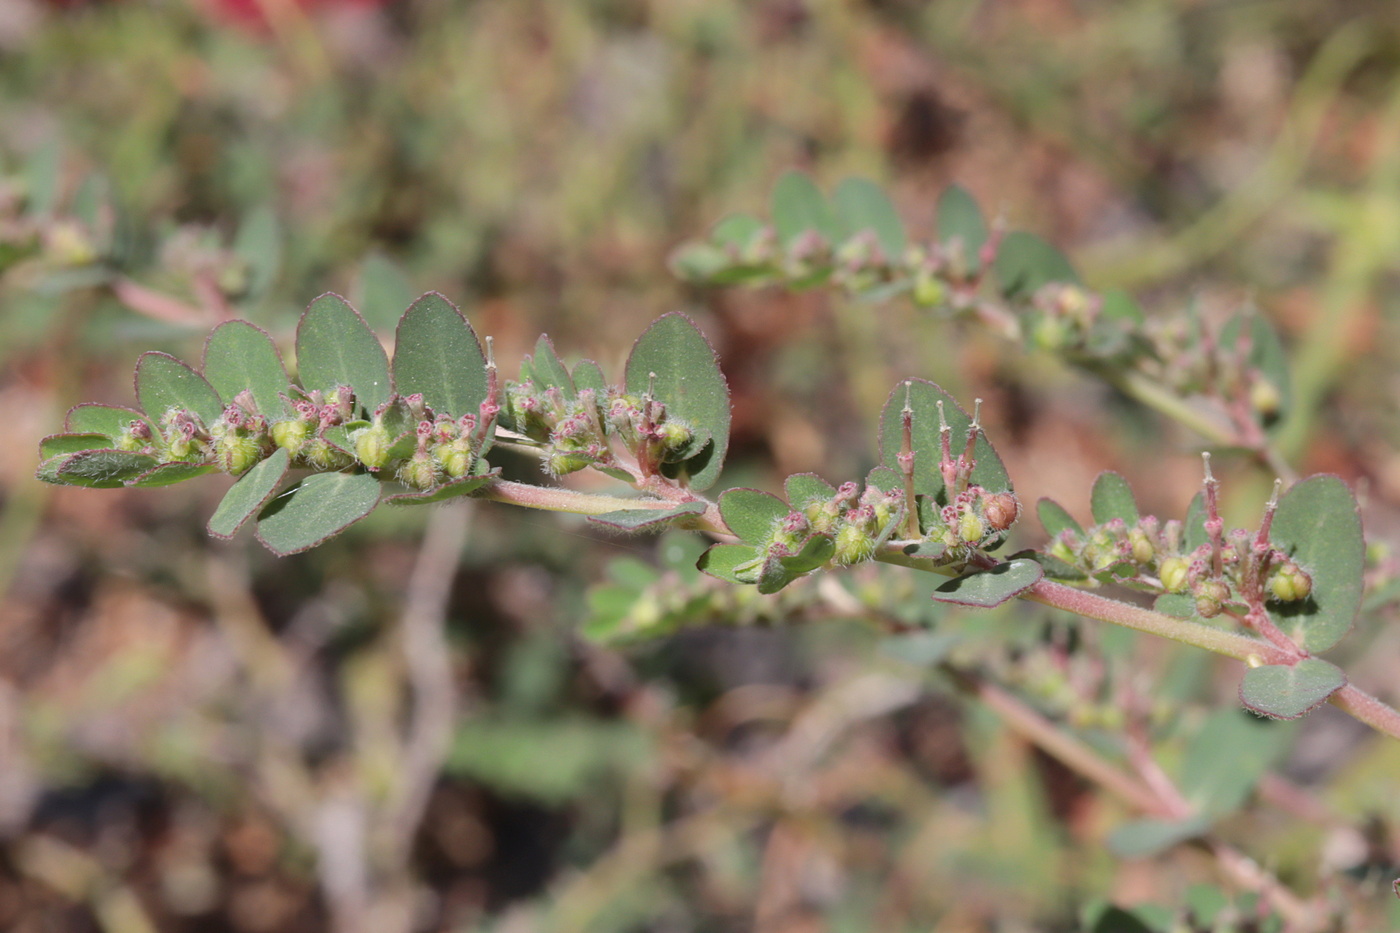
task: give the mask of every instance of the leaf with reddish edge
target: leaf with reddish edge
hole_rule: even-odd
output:
[[[304,551],[323,543],[370,514],[378,503],[382,484],[370,473],[321,473],[311,475],[278,494],[259,512],[256,536],[258,540],[279,556],[286,556]]]
[[[357,407],[370,414],[391,397],[394,392],[387,355],[377,337],[359,313],[340,295],[326,293],[314,300],[302,315],[298,325],[296,340],[297,367],[300,383],[306,390],[327,393],[339,386],[349,386],[355,393]]]
[[[222,416],[223,405],[215,389],[187,364],[168,354],[156,351],[148,351],[139,358],[135,373],[135,386],[137,397],[145,413],[154,422],[158,424],[170,409],[183,409],[191,411],[201,419],[207,428]]]
[[[218,467],[211,463],[200,463],[177,461],[171,461],[160,465],[125,482],[126,487],[157,488],[172,485],[217,471]]]
[[[104,434],[115,441],[128,430],[132,422],[148,422],[141,412],[129,408],[88,403],[84,403],[75,406],[69,410],[65,419],[65,433],[97,433]]]
[[[828,501],[834,497],[836,489],[815,473],[801,473],[788,476],[784,484],[787,501],[793,510],[802,510],[814,502]]]
[[[980,570],[954,579],[940,586],[932,596],[935,601],[982,608],[991,608],[1002,604],[1031,588],[1044,577],[1043,568],[1034,560],[1016,559],[985,570]]]
[[[422,394],[425,403],[436,413],[458,418],[468,414],[476,415],[489,390],[486,360],[476,333],[457,307],[440,293],[430,291],[415,301],[404,314],[398,324],[393,367],[397,391],[403,396]]]
[[[696,501],[681,503],[669,509],[629,509],[588,516],[589,521],[620,531],[659,531],[664,526],[676,520],[701,514],[705,511],[705,503]]]
[[[1082,537],[1084,533],[1082,526],[1071,516],[1069,512],[1053,500],[1042,497],[1037,504],[1037,513],[1042,525],[1049,536],[1053,538],[1066,530],[1071,530],[1077,535]]]
[[[236,396],[245,390],[251,395],[259,413],[270,421],[278,420],[286,413],[281,395],[287,391],[290,381],[275,343],[265,331],[247,321],[233,320],[220,324],[210,335],[205,344],[203,370],[205,378],[218,393],[225,405],[231,404]]]
[[[1308,573],[1313,583],[1308,598],[1289,602],[1269,601],[1267,610],[1279,628],[1313,654],[1332,648],[1346,635],[1358,614],[1362,600],[1365,551],[1361,520],[1354,496],[1340,477],[1319,474],[1295,484],[1280,500],[1270,533],[1270,540]]]
[[[782,499],[761,490],[739,487],[724,491],[719,500],[719,507],[721,516],[729,530],[747,544],[760,545],[767,541],[777,522],[791,513],[792,509]]]
[[[386,502],[392,505],[399,506],[425,505],[471,494],[499,475],[501,471],[498,467],[488,473],[465,476],[442,484],[431,489],[418,492],[396,494],[386,497]]]
[[[1131,487],[1123,476],[1113,471],[1104,471],[1097,476],[1091,491],[1091,510],[1095,523],[1104,524],[1114,519],[1121,519],[1126,526],[1130,528],[1138,523],[1140,516]]]
[[[110,449],[95,449],[74,454],[65,458],[55,458],[41,465],[38,478],[47,482],[93,488],[119,488],[129,480],[157,466],[159,462],[153,457],[139,453]]]
[[[249,518],[265,506],[282,482],[289,468],[290,458],[287,449],[279,448],[270,456],[248,470],[228,491],[207,523],[207,531],[213,536],[226,539],[233,537]]]
[[[758,549],[752,546],[741,544],[718,544],[712,546],[702,554],[697,563],[697,568],[709,575],[737,585],[752,585],[758,581],[758,568],[748,568],[742,573],[736,572],[737,568],[753,563],[759,556]]]
[[[62,433],[46,436],[40,440],[40,460],[48,460],[55,457],[98,449],[111,449],[112,440],[108,435],[99,433]]]
[[[1334,693],[1346,685],[1346,676],[1340,668],[1319,658],[1306,658],[1292,665],[1265,665],[1247,669],[1239,691],[1241,701],[1245,707],[1260,715],[1276,719],[1290,720],[1299,718],[1322,704]]]

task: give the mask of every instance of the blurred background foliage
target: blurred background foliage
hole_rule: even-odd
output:
[[[633,335],[662,311],[686,308],[717,345],[734,395],[736,435],[724,484],[776,488],[781,475],[809,469],[839,483],[874,464],[876,415],[896,377],[931,377],[967,400],[975,395],[1025,503],[1050,494],[1083,517],[1093,474],[1119,468],[1158,514],[1179,516],[1199,480],[1193,439],[1047,357],[1026,358],[983,333],[830,295],[690,290],[666,272],[670,251],[732,210],[761,210],[779,173],[800,166],[826,185],[855,173],[886,183],[912,230],[929,232],[936,195],[952,180],[1073,255],[1092,287],[1127,286],[1164,317],[1192,304],[1213,320],[1252,300],[1277,323],[1294,355],[1299,411],[1283,435],[1297,466],[1362,482],[1371,539],[1392,537],[1399,490],[1400,7],[1357,0],[1011,0],[616,0],[473,2],[2,0],[0,11],[0,551],[0,928],[17,931],[768,931],[1078,930],[1095,903],[1152,904],[1146,918],[1223,929],[1250,910],[1197,848],[1119,860],[1103,844],[1125,810],[1015,737],[920,664],[921,636],[890,640],[858,612],[815,613],[793,596],[727,592],[693,577],[698,541],[608,537],[569,519],[480,505],[444,571],[453,735],[423,787],[422,820],[379,819],[414,790],[403,724],[422,700],[399,628],[427,517],[383,510],[329,545],[288,560],[205,537],[202,524],[227,481],[123,492],[49,488],[32,480],[37,442],[76,401],[131,404],[130,364],[151,347],[196,360],[206,330],[228,315],[257,321],[288,350],[299,309],[325,289],[346,293],[384,337],[415,294],[439,288],[494,340],[506,375],[545,330],[567,358],[594,357],[616,375]],[[1124,696],[1159,700],[1157,745],[1168,761],[1211,710],[1234,704],[1235,669],[1019,607],[969,617],[930,605],[907,575],[877,568],[851,576],[846,588],[903,627],[963,634],[959,649],[1040,708],[1086,728]],[[1328,890],[1381,928],[1397,854],[1397,752],[1322,711],[1293,734],[1272,797],[1297,805],[1243,811],[1221,831],[1300,891]],[[582,637],[646,592],[695,597],[676,618],[713,622],[618,651]],[[1395,683],[1397,635],[1376,615],[1341,650],[1363,686]],[[1100,704],[1087,712],[1056,696],[1082,645],[1108,658],[1089,678]],[[1271,479],[1241,459],[1225,482],[1240,522],[1254,518]]]

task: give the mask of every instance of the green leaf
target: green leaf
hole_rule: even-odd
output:
[[[1045,572],[1038,562],[1026,559],[1019,559],[1000,564],[993,568],[979,571],[956,578],[938,587],[933,596],[934,601],[986,608],[998,606],[1031,588],[1043,578]]]
[[[531,364],[532,379],[540,388],[558,387],[566,400],[576,398],[576,389],[567,367],[560,360],[548,335],[541,335],[538,340]]]
[[[576,364],[571,377],[574,386],[578,390],[592,389],[596,394],[598,401],[601,405],[607,392],[608,384],[606,378],[598,364],[594,361],[585,359]]]
[[[816,231],[831,245],[841,240],[841,230],[822,192],[807,174],[790,169],[781,176],[775,186],[772,197],[772,212],[773,222],[780,244],[786,247],[807,231]]]
[[[636,341],[626,365],[625,390],[640,397],[647,392],[651,374],[655,372],[655,396],[666,405],[668,416],[687,421],[694,429],[710,433],[711,442],[697,455],[679,463],[668,465],[668,475],[688,475],[690,488],[701,491],[714,483],[722,467],[729,440],[730,420],[729,393],[714,350],[692,321],[682,313],[671,312],[656,320]]]
[[[1096,479],[1091,492],[1091,511],[1096,524],[1104,524],[1115,519],[1121,519],[1129,529],[1138,523],[1140,516],[1130,485],[1124,477],[1114,471],[1103,471]]]
[[[794,578],[818,569],[829,563],[835,553],[835,542],[829,535],[814,534],[805,541],[799,554],[777,558],[779,565]],[[764,591],[760,585],[760,592]]]
[[[879,644],[879,654],[919,667],[927,668],[935,666],[945,659],[956,646],[963,641],[963,636],[957,633],[939,632],[917,632],[883,638]]]
[[[1318,658],[1306,658],[1293,665],[1266,665],[1247,669],[1240,688],[1240,699],[1247,708],[1269,718],[1290,720],[1299,718],[1326,701],[1328,697],[1347,684],[1345,674],[1335,665]]]
[[[1100,312],[1103,317],[1111,321],[1126,323],[1130,325],[1142,325],[1145,321],[1145,317],[1139,305],[1130,295],[1119,289],[1108,289],[1101,294],[1102,302]]]
[[[833,194],[833,204],[847,238],[866,230],[873,231],[886,258],[894,263],[902,260],[908,242],[903,223],[890,199],[879,185],[865,178],[848,178],[841,183]]]
[[[288,556],[319,545],[369,514],[377,506],[382,486],[373,475],[366,473],[322,473],[311,475],[276,495],[259,513],[256,538],[278,556]]]
[[[623,531],[648,531],[659,530],[668,523],[684,517],[702,514],[705,509],[704,503],[699,501],[682,503],[670,509],[638,509],[618,510],[588,517],[589,521]]]
[[[1292,402],[1291,378],[1288,358],[1277,330],[1262,314],[1249,310],[1238,313],[1227,322],[1220,334],[1220,345],[1225,348],[1239,348],[1245,333],[1245,324],[1249,324],[1248,331],[1249,343],[1247,361],[1277,392],[1277,404],[1272,412],[1260,413],[1261,423],[1268,425],[1277,424],[1288,416]]]
[[[249,390],[260,412],[271,421],[281,417],[285,410],[282,395],[287,392],[290,382],[275,344],[266,332],[246,321],[228,321],[216,328],[205,343],[203,374],[227,406],[242,391]]]
[[[1198,619],[1196,608],[1196,598],[1189,593],[1169,593],[1160,595],[1155,599],[1153,607],[1155,611],[1180,619]]]
[[[724,491],[719,500],[720,513],[727,527],[746,544],[759,545],[766,543],[776,523],[790,514],[792,510],[783,500],[766,492],[750,488],[738,487]]]
[[[255,465],[240,477],[227,492],[207,523],[208,533],[216,537],[226,539],[233,537],[248,519],[265,506],[281,483],[288,470],[290,459],[287,449],[279,448],[272,455]]]
[[[1228,815],[1242,806],[1260,779],[1285,753],[1296,734],[1295,730],[1278,723],[1263,721],[1236,708],[1214,712],[1192,736],[1183,759],[1179,784],[1182,794],[1197,812],[1212,819]]]
[[[103,434],[115,441],[136,421],[145,422],[146,418],[141,413],[128,408],[87,403],[82,403],[70,409],[65,419],[65,433],[88,433]]]
[[[735,571],[758,560],[758,551],[755,547],[739,544],[718,544],[712,546],[701,555],[697,562],[698,569],[711,576],[737,585],[751,585],[756,582],[756,574],[740,574]]]
[[[398,325],[394,361],[394,377],[398,392],[404,396],[421,392],[427,405],[435,411],[458,418],[466,414],[477,414],[488,393],[486,361],[475,331],[456,307],[440,293],[430,292],[419,298],[404,314]]]
[[[1046,241],[1028,232],[1016,231],[1007,235],[1000,244],[994,266],[996,276],[1003,293],[1010,298],[1028,297],[1045,285],[1053,283],[1079,284],[1080,280],[1066,257]]]
[[[1045,530],[1050,537],[1055,537],[1065,530],[1071,530],[1078,536],[1082,538],[1084,534],[1083,528],[1062,506],[1050,499],[1043,497],[1037,502],[1037,514]]]
[[[1097,919],[1089,933],[1155,933],[1157,928],[1147,923],[1138,916],[1131,912],[1115,906],[1109,906]]]
[[[386,500],[389,504],[397,506],[424,505],[468,495],[476,491],[498,476],[501,471],[497,468],[483,474],[470,475],[453,480],[426,491],[391,495]]]
[[[135,384],[138,400],[149,418],[158,423],[170,409],[179,408],[192,410],[208,427],[219,419],[223,411],[223,406],[217,393],[204,378],[183,362],[168,354],[149,350],[140,357],[136,369]]]
[[[1190,503],[1183,524],[1183,533],[1184,551],[1188,554],[1209,541],[1209,536],[1205,528],[1206,512],[1203,493],[1197,493]]]
[[[731,214],[721,219],[712,229],[710,237],[713,243],[740,251],[746,250],[765,229],[764,223],[753,215]]]
[[[886,403],[881,419],[880,442],[883,465],[899,473],[898,455],[902,444],[902,412],[907,397],[913,413],[912,439],[915,458],[913,474],[915,494],[934,497],[941,506],[948,504],[940,469],[941,443],[938,402],[942,401],[944,416],[951,430],[951,451],[954,459],[965,451],[971,418],[954,399],[934,383],[923,380],[906,380],[895,387]],[[972,474],[972,482],[993,493],[1011,491],[1011,481],[998,455],[984,434],[980,432],[973,452],[977,462]]]
[[[1269,610],[1279,628],[1312,653],[1323,652],[1338,643],[1348,632],[1358,612],[1362,600],[1365,548],[1357,503],[1344,482],[1334,475],[1317,475],[1295,484],[1280,500],[1269,538],[1312,577],[1312,590],[1309,598],[1294,602],[1270,602]]]
[[[988,236],[987,226],[979,206],[971,194],[962,186],[950,185],[941,195],[937,205],[936,220],[939,237],[945,245],[956,239],[960,241],[969,272],[975,272],[980,268],[979,253]]]
[[[261,297],[274,284],[281,267],[283,244],[283,234],[275,212],[270,206],[262,205],[249,212],[241,224],[232,244],[232,251],[247,263],[248,275],[246,293],[249,298]]]
[[[870,470],[865,481],[867,486],[886,492],[903,491],[903,478],[896,470],[883,466],[876,466]]]
[[[58,483],[93,488],[117,488],[123,486],[126,481],[140,475],[157,466],[158,462],[154,457],[131,452],[109,449],[105,450],[90,450],[69,456],[58,463],[51,473]],[[46,476],[40,476],[48,481]]]
[[[112,438],[108,435],[100,433],[62,433],[47,436],[41,439],[39,448],[41,461],[56,457],[95,449],[111,449]]]
[[[1121,858],[1141,858],[1153,855],[1180,843],[1199,836],[1209,829],[1210,821],[1201,815],[1189,819],[1177,821],[1153,820],[1135,821],[1121,825],[1111,832],[1106,841],[1109,849]]]
[[[789,476],[785,481],[785,493],[787,501],[793,510],[801,510],[814,501],[828,501],[834,497],[837,489],[814,473],[802,473]]]
[[[198,463],[174,461],[161,464],[148,471],[126,481],[125,486],[144,488],[157,488],[172,485],[217,471],[218,467],[211,463]]]
[[[370,414],[394,394],[387,356],[377,337],[358,312],[339,295],[326,293],[312,302],[301,317],[296,336],[297,366],[301,384],[308,390],[330,391],[339,385],[348,385],[354,390],[357,405]]]

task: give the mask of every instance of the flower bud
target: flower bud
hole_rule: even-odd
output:
[[[1209,580],[1203,582],[1196,591],[1196,612],[1204,618],[1213,618],[1223,611],[1224,605],[1230,594],[1229,587],[1221,580]]]
[[[549,475],[557,477],[569,474],[588,467],[594,462],[593,458],[583,451],[570,451],[554,449],[544,462],[544,469]]]
[[[437,465],[431,456],[425,451],[420,451],[411,458],[403,463],[398,470],[397,477],[399,481],[412,488],[419,489],[428,489],[438,484],[441,478]]]
[[[833,559],[836,563],[844,565],[853,564],[870,559],[875,553],[875,537],[856,525],[848,523],[843,525],[835,536],[835,550]]]
[[[1279,567],[1269,580],[1269,589],[1273,596],[1280,601],[1291,602],[1305,599],[1310,595],[1312,587],[1311,577],[1296,564],[1290,561]]]
[[[993,529],[997,531],[1004,531],[1010,528],[1017,518],[1019,513],[1019,504],[1014,494],[1007,492],[989,495],[984,498],[984,515],[988,524]]]
[[[1278,414],[1282,402],[1281,393],[1274,383],[1265,377],[1255,375],[1249,390],[1249,402],[1252,409],[1263,420],[1271,419]]]
[[[262,452],[260,444],[253,438],[236,432],[229,432],[218,439],[215,445],[215,456],[220,469],[234,476],[238,476],[244,473],[261,459]]]
[[[455,479],[463,477],[470,471],[474,459],[469,444],[462,440],[458,440],[447,444],[440,445],[432,452],[447,476]]]
[[[1146,565],[1155,557],[1156,551],[1149,537],[1140,528],[1134,528],[1128,534],[1128,541],[1132,557],[1138,564]]]
[[[274,422],[269,429],[269,433],[273,441],[277,446],[287,450],[294,457],[299,455],[311,432],[311,426],[304,421],[296,420],[285,420]]]
[[[354,459],[348,454],[321,438],[317,437],[309,440],[305,443],[301,451],[301,456],[309,465],[321,470],[337,470],[350,466]]]
[[[1183,593],[1187,587],[1189,574],[1189,563],[1184,557],[1174,556],[1168,558],[1162,562],[1159,572],[1159,576],[1164,589],[1168,593]]]
[[[381,424],[377,424],[357,430],[352,436],[356,458],[369,469],[376,471],[387,465],[389,461],[389,449],[394,441],[388,430]]]
[[[664,448],[668,451],[677,450],[689,444],[694,435],[690,427],[680,420],[668,420],[658,426],[657,431]]]
[[[975,544],[981,540],[987,531],[986,524],[970,509],[962,512],[958,524],[958,532],[962,541],[971,544]]]

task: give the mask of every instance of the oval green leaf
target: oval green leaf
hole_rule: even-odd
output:
[[[117,488],[125,485],[126,481],[147,472],[159,464],[154,457],[136,453],[112,449],[102,450],[90,450],[72,455],[60,461],[52,473],[57,483],[94,488]]]
[[[1082,526],[1069,514],[1067,510],[1051,499],[1044,497],[1037,502],[1037,514],[1047,534],[1052,538],[1057,536],[1064,531],[1069,530],[1082,537],[1084,533]]]
[[[936,212],[936,223],[940,240],[946,244],[955,239],[961,242],[961,246],[969,271],[975,272],[980,268],[979,253],[988,236],[988,229],[981,210],[973,196],[964,188],[958,185],[950,185],[940,196]]]
[[[1044,572],[1040,564],[1033,560],[1025,559],[1015,559],[987,570],[979,571],[956,578],[938,587],[933,596],[934,601],[984,608],[991,608],[1002,604],[1031,588],[1043,578]]]
[[[379,500],[382,485],[373,475],[366,473],[322,473],[309,476],[275,496],[259,513],[256,535],[259,541],[280,557],[304,551],[321,544],[372,512]]]
[[[287,449],[280,448],[270,456],[251,468],[229,489],[206,525],[209,534],[219,538],[227,539],[233,537],[248,519],[266,505],[284,478],[289,466],[290,458]]]
[[[111,449],[112,438],[102,433],[62,433],[47,436],[41,439],[39,448],[41,460],[97,449]]]
[[[394,378],[398,392],[404,396],[421,392],[427,405],[435,411],[456,417],[477,413],[487,394],[488,384],[485,358],[476,333],[455,305],[439,293],[429,292],[414,302],[404,314],[397,328],[394,362]]]
[[[994,269],[1000,287],[1007,298],[1028,297],[1045,285],[1053,283],[1079,284],[1080,280],[1067,258],[1048,242],[1028,232],[1016,231],[1005,236],[998,249]]]
[[[156,351],[148,351],[139,358],[135,373],[135,388],[138,399],[147,416],[157,424],[170,409],[179,408],[192,411],[209,427],[222,415],[223,407],[218,394],[204,378],[185,363],[168,354]]]
[[[1333,693],[1345,686],[1346,678],[1342,670],[1328,662],[1317,658],[1306,658],[1293,665],[1265,665],[1247,670],[1240,688],[1240,700],[1246,708],[1269,718],[1290,720],[1299,718],[1323,703]]]
[[[1281,498],[1271,529],[1271,541],[1291,556],[1312,577],[1312,591],[1308,599],[1289,603],[1269,602],[1268,609],[1279,628],[1312,653],[1323,652],[1338,643],[1349,630],[1359,610],[1363,593],[1364,545],[1361,520],[1354,496],[1340,477],[1319,474],[1297,483]]]
[[[1091,510],[1095,523],[1104,524],[1115,519],[1120,519],[1130,528],[1138,523],[1140,516],[1131,487],[1123,476],[1113,471],[1103,471],[1096,479],[1091,492]]]
[[[836,489],[815,473],[802,473],[789,476],[785,481],[785,494],[790,507],[795,510],[801,510],[814,501],[827,501],[834,497]]]
[[[65,420],[65,433],[92,433],[103,434],[115,440],[123,434],[134,421],[147,421],[143,415],[133,409],[89,403],[82,403],[70,409]]]
[[[1238,348],[1245,334],[1245,325],[1248,324],[1248,363],[1277,391],[1277,402],[1272,411],[1260,414],[1261,423],[1272,426],[1287,418],[1292,402],[1291,377],[1288,358],[1278,332],[1267,318],[1255,311],[1246,311],[1235,315],[1226,323],[1220,334],[1221,347]]]
[[[501,473],[498,467],[487,473],[465,476],[448,482],[426,491],[393,495],[386,498],[388,504],[400,506],[430,504],[472,494]]]
[[[547,335],[540,335],[531,362],[531,371],[534,383],[542,388],[557,387],[566,399],[576,398],[576,389],[570,373],[558,356],[551,340]]]
[[[747,544],[758,545],[765,543],[773,529],[774,524],[791,513],[791,508],[777,496],[755,489],[740,487],[724,491],[719,500],[719,506],[722,518],[729,530]]]
[[[757,580],[753,574],[739,575],[738,570],[754,562],[758,557],[758,550],[750,545],[734,544],[718,544],[712,546],[701,555],[697,562],[697,568],[706,574],[737,585],[751,585]]]
[[[848,178],[841,183],[833,194],[833,205],[848,238],[868,229],[874,233],[887,260],[894,262],[901,261],[908,242],[903,223],[889,198],[881,187],[869,179],[859,178]]]
[[[718,478],[728,446],[731,415],[728,388],[713,348],[690,319],[680,312],[671,312],[656,320],[636,341],[625,367],[626,392],[639,396],[646,394],[654,372],[656,397],[666,405],[668,415],[689,422],[694,429],[709,432],[711,441],[699,454],[679,463],[667,465],[668,475],[689,477],[689,487],[698,490],[708,488]]]
[[[585,359],[576,364],[571,377],[574,386],[578,390],[592,389],[595,393],[600,405],[607,391],[607,380],[600,367],[595,361]]]
[[[297,369],[301,384],[305,389],[327,392],[343,384],[354,389],[357,405],[370,414],[392,396],[393,389],[387,356],[377,337],[358,312],[339,295],[327,292],[310,304],[299,322],[296,340]]]
[[[211,463],[200,463],[172,461],[160,465],[126,481],[124,485],[141,488],[156,488],[168,486],[217,471],[217,466]]]
[[[824,196],[808,174],[790,169],[779,178],[774,188],[772,198],[772,220],[780,243],[786,247],[807,231],[816,231],[831,245],[840,241],[842,230]]]
[[[218,393],[225,404],[231,404],[236,395],[245,390],[251,394],[259,412],[270,420],[278,419],[285,412],[281,396],[288,390],[290,382],[279,353],[270,336],[260,328],[246,321],[225,321],[212,332],[205,345],[203,370],[205,378]]]
[[[706,505],[699,501],[682,503],[671,508],[653,509],[636,509],[618,510],[597,515],[587,516],[589,521],[618,530],[632,532],[661,530],[665,525],[678,519],[703,513]]]

